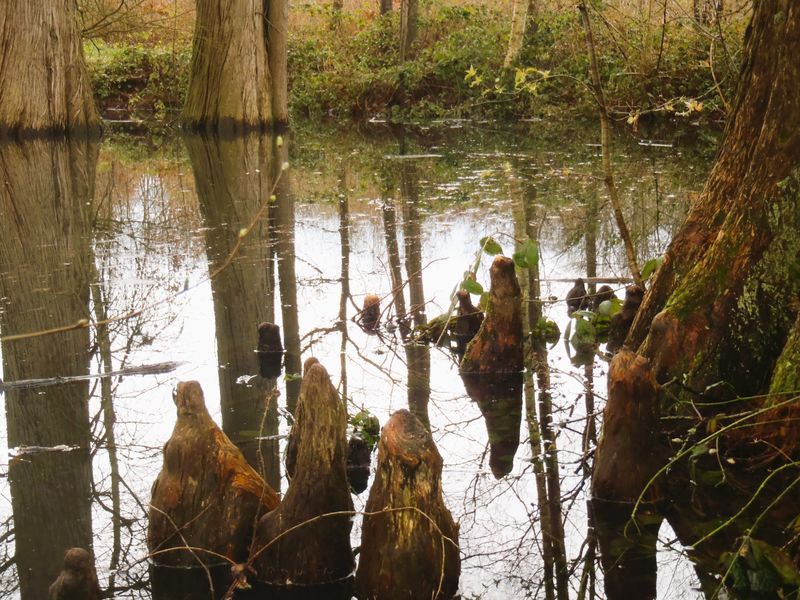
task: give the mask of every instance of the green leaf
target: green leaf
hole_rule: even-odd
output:
[[[620,311],[624,300],[617,298],[612,298],[612,299],[604,301],[598,306],[598,314],[609,318]]]
[[[471,294],[476,295],[480,295],[484,293],[483,287],[476,281],[470,278],[467,278],[462,281],[461,287],[467,291]]]
[[[479,300],[478,307],[481,310],[485,312],[487,309],[491,294],[488,292],[484,291],[481,295]]]
[[[690,455],[693,458],[703,455],[708,453],[709,447],[705,444],[699,444],[694,446],[691,450]]]
[[[539,254],[538,245],[535,241],[528,239],[520,248],[520,249],[513,254],[512,259],[517,267],[531,269],[537,267]]]
[[[528,266],[528,268],[535,268],[538,266],[539,254],[539,250],[538,245],[534,240],[528,239],[523,246],[523,250],[525,254]]]
[[[758,557],[759,563],[767,563],[773,568],[782,582],[789,585],[794,586],[800,585],[800,576],[791,557],[783,550],[773,546],[766,542],[759,540],[751,539],[750,543]]]
[[[484,252],[485,252],[491,256],[493,256],[504,253],[503,252],[502,248],[496,240],[489,236],[487,236],[480,239],[480,244]]]
[[[519,250],[521,251],[514,252],[512,256],[512,260],[518,268],[524,269],[529,268],[526,257],[523,251]]]
[[[664,256],[660,256],[649,260],[643,266],[641,275],[644,280],[647,280],[657,269],[664,261]]]
[[[575,318],[575,329],[574,333],[570,339],[571,344],[578,350],[586,350],[592,347],[596,342],[596,332],[595,328],[589,321],[582,318]]]
[[[302,375],[299,373],[286,373],[284,376],[284,381],[286,382],[290,382],[302,379]]]

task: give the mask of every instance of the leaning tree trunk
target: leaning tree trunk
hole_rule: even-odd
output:
[[[187,128],[231,134],[270,127],[286,117],[284,90],[276,87],[286,83],[284,61],[286,22],[273,22],[269,27],[267,17],[284,18],[289,14],[281,0],[273,0],[267,3],[263,0],[197,0],[197,13],[188,93],[181,119]],[[268,55],[268,43],[272,43],[269,50],[277,56]],[[273,2],[278,2],[280,6],[272,6]]]
[[[758,555],[775,557],[784,552],[795,574],[800,573],[796,543],[787,532],[796,515],[797,479],[793,466],[800,455],[792,418],[797,391],[783,374],[797,371],[796,337],[792,333],[800,287],[800,241],[796,232],[800,226],[800,107],[795,90],[800,73],[795,40],[800,39],[800,5],[774,0],[757,3],[745,42],[745,55],[736,102],[715,164],[704,189],[672,243],[627,337],[627,347],[638,351],[634,369],[613,361],[603,437],[597,453],[593,487],[598,502],[637,503],[636,519],[662,494],[672,502],[661,508],[703,575],[739,573],[732,582],[745,597],[754,590],[745,587],[755,563],[748,546],[761,543]],[[602,555],[619,552],[607,534],[615,528],[617,536],[628,534],[628,544],[655,553],[646,529],[631,526],[630,511],[627,525],[597,515]],[[647,454],[628,449],[638,432],[655,429],[646,447],[672,451],[668,470],[666,460],[641,461]],[[631,571],[622,560],[610,563],[604,555],[608,599],[630,597],[607,586]],[[645,378],[652,382],[632,399],[627,392]],[[641,467],[637,480],[620,487],[620,475],[635,476],[634,464]],[[786,593],[785,580],[769,591]],[[649,560],[650,577],[655,578],[655,561]],[[770,446],[764,439],[780,442]]]
[[[405,409],[394,413],[383,429],[379,443],[377,472],[366,506],[362,535],[361,554],[356,579],[358,597],[391,600],[414,598],[444,599],[453,597],[458,587],[460,560],[458,548],[458,528],[443,500],[441,478],[443,462],[430,433],[414,415]]]
[[[0,137],[14,136],[23,137],[63,133],[100,133],[100,120],[93,99],[77,24],[76,3],[72,0],[53,0],[46,2],[23,0],[5,0],[0,7],[0,91]]]

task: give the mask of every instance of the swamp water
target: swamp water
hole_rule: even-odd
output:
[[[444,460],[444,499],[460,527],[463,598],[544,598],[536,486],[525,417],[502,426],[521,442],[499,473],[491,456],[485,420],[465,389],[452,355],[443,349],[404,344],[395,316],[406,312],[418,323],[449,311],[453,291],[480,255],[479,239],[491,235],[510,256],[519,237],[519,210],[524,204],[538,239],[545,314],[566,331],[565,294],[577,276],[625,277],[624,255],[602,185],[596,126],[553,129],[536,122],[514,131],[467,123],[442,123],[397,130],[378,123],[360,130],[295,131],[281,142],[265,135],[218,141],[176,134],[158,139],[113,136],[101,143],[36,141],[0,147],[0,323],[4,412],[0,418],[0,447],[9,452],[0,469],[0,597],[42,599],[60,569],[65,547],[93,547],[102,588],[114,588],[116,597],[151,598],[146,541],[148,498],[176,417],[171,394],[178,380],[199,380],[212,416],[253,462],[263,455],[262,472],[274,488],[286,491],[283,463],[288,407],[296,403],[302,361],[313,354],[326,367],[352,415],[365,408],[385,423],[391,413],[404,407],[427,419]],[[660,255],[686,211],[689,196],[701,189],[710,161],[710,150],[693,136],[672,133],[665,144],[616,141],[616,176],[640,261]],[[591,418],[599,424],[604,401],[607,361],[578,359],[562,339],[549,349],[567,554],[574,594],[583,571],[586,531],[585,435]],[[659,577],[659,598],[694,598],[691,566],[664,527]],[[280,324],[286,351],[284,373],[275,381],[258,377],[257,325],[264,321]],[[367,293],[381,296],[382,323],[377,333],[366,333],[353,321]],[[489,256],[481,256],[476,278],[488,288]],[[275,385],[280,393],[264,414],[264,399]],[[353,526],[352,546],[360,544],[360,519]],[[354,498],[356,510],[364,509],[366,492]]]

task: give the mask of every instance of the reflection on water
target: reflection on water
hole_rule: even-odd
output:
[[[47,142],[0,146],[0,344],[4,381],[109,374],[43,388],[8,388],[5,393],[4,443],[15,450],[0,490],[0,595],[41,599],[60,568],[65,548],[80,546],[94,551],[102,586],[114,588],[118,597],[151,598],[144,532],[151,485],[161,464],[161,449],[175,422],[171,391],[178,380],[198,379],[204,387],[212,416],[274,487],[280,489],[283,440],[297,397],[302,360],[314,354],[326,366],[352,414],[365,407],[385,423],[392,411],[407,407],[428,425],[444,459],[445,501],[461,525],[462,593],[490,598],[543,596],[537,489],[528,427],[522,420],[522,391],[526,388],[526,414],[535,409],[529,373],[510,382],[489,382],[494,400],[482,402],[486,382],[463,384],[450,353],[411,343],[410,328],[450,309],[452,291],[475,260],[480,237],[492,234],[510,255],[516,243],[513,198],[524,198],[529,221],[540,243],[542,310],[565,330],[565,305],[547,298],[562,298],[570,284],[551,280],[624,274],[624,257],[598,181],[599,161],[590,130],[499,132],[441,127],[410,131],[294,132],[292,140],[253,136],[222,141],[190,136],[154,147],[149,140],[106,141],[102,144]],[[596,433],[586,418],[602,408],[602,361],[576,368],[558,344],[545,355],[559,453],[567,559],[592,561],[593,544],[586,545],[585,476]],[[626,145],[620,153],[619,178],[640,259],[658,256],[684,211],[688,191],[699,189],[708,160],[679,137],[673,149]],[[261,377],[256,349],[261,322],[279,324],[285,350],[285,375]],[[381,297],[381,324],[375,334],[362,331],[352,320],[367,293]],[[183,363],[173,374],[130,374],[125,367],[171,361]],[[662,598],[691,597],[685,564],[676,585],[662,587]],[[478,268],[478,280],[488,287],[487,259]],[[55,328],[66,330],[38,337],[13,337]],[[575,587],[589,585],[579,574],[592,571],[576,566]],[[360,536],[360,519],[355,519],[354,544]],[[355,497],[356,511],[366,499]]]
[[[56,325],[72,325],[87,319],[92,253],[90,224],[97,148],[95,144],[39,141],[20,146],[0,145],[0,211],[2,215],[0,293],[3,304],[0,313],[0,330],[6,335],[45,330]],[[9,461],[8,484],[13,512],[14,553],[21,594],[30,598],[45,598],[49,585],[59,574],[66,549],[76,546],[92,549],[89,382],[75,381],[58,387],[9,389],[5,396],[7,444],[17,452]],[[3,343],[3,374],[5,381],[85,375],[89,372],[89,328],[79,327],[54,337],[46,336]]]

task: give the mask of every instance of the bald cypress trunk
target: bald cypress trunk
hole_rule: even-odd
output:
[[[758,3],[748,30],[738,93],[718,156],[703,192],[670,246],[627,339],[627,346],[638,353],[612,365],[602,442],[598,448],[593,486],[600,544],[606,568],[606,592],[609,599],[630,597],[631,591],[613,587],[615,582],[625,582],[633,564],[625,559],[609,561],[620,549],[621,534],[634,552],[642,586],[634,591],[643,598],[654,588],[655,560],[641,555],[644,548],[654,557],[655,543],[648,538],[665,516],[692,557],[702,578],[728,577],[720,583],[733,587],[736,598],[797,593],[795,581],[800,571],[798,540],[791,534],[797,499],[796,462],[800,456],[795,414],[798,352],[797,300],[800,286],[800,110],[795,87],[800,73],[795,40],[800,39],[800,7],[797,3],[774,0]],[[602,503],[632,503],[626,516],[603,514]],[[779,577],[761,585],[767,564],[782,565]],[[645,527],[630,526],[647,515],[651,518]],[[630,445],[649,430],[638,451]],[[652,580],[641,577],[646,564]],[[658,458],[658,447],[672,456]]]
[[[32,1],[28,0],[5,0],[0,7],[0,137],[27,137],[65,133],[99,133],[100,121],[92,96],[76,21],[76,4],[71,0]]]
[[[196,0],[197,13],[189,87],[182,118],[185,127],[194,130],[214,131],[224,134],[234,134],[252,130],[265,129],[288,119],[285,90],[286,80],[286,33],[288,9],[284,0]]]

